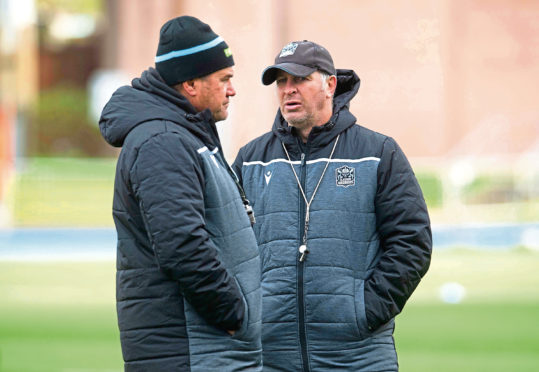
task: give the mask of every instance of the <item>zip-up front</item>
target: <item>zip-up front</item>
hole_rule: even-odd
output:
[[[308,355],[307,350],[307,345],[305,325],[305,309],[304,286],[304,280],[305,260],[300,261],[299,258],[301,254],[298,250],[298,271],[297,275],[298,281],[298,304],[299,330],[301,353],[304,372],[310,372]],[[299,244],[309,243],[307,242],[302,242],[305,229],[305,215],[306,207],[304,199],[302,197],[301,192],[298,192],[300,209],[299,216],[300,221],[299,226]],[[301,153],[300,174],[300,182],[303,189],[307,193],[305,182],[306,176],[306,155],[309,151],[309,147],[307,144],[306,152],[307,153]]]

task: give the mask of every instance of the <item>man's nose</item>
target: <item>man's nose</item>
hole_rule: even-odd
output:
[[[236,94],[236,92],[232,84],[233,83],[229,83],[227,87],[226,93],[227,97],[230,96],[235,96]]]
[[[290,94],[295,93],[297,89],[295,84],[293,80],[288,78],[286,84],[284,88],[284,93],[286,94]]]

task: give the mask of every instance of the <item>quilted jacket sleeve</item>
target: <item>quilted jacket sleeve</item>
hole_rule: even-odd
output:
[[[193,146],[183,144],[178,134],[168,132],[153,137],[142,145],[130,173],[131,180],[159,267],[172,279],[178,281],[183,293],[187,300],[207,322],[228,330],[237,330],[241,325],[245,309],[237,284],[218,258],[216,248],[205,228],[204,187],[204,177],[202,161]]]
[[[371,275],[365,283],[365,300],[366,314],[369,328],[373,330],[385,323],[401,312],[406,302],[429,268],[432,248],[432,241],[429,217],[424,199],[421,190],[413,172],[404,154],[397,144],[393,139],[387,138],[384,143],[378,170],[377,193],[375,199],[375,208],[377,228],[379,234],[382,253],[381,258]]]

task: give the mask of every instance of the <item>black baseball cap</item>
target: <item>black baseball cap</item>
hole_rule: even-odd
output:
[[[277,70],[282,70],[294,76],[305,77],[311,74],[315,71],[320,70],[331,75],[336,75],[336,71],[333,62],[332,58],[327,49],[311,41],[304,40],[302,41],[295,41],[285,45],[276,57],[274,65],[267,67],[262,74],[262,81],[264,85],[271,85],[276,79]]]

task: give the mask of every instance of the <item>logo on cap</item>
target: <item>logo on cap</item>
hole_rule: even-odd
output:
[[[296,49],[297,49],[298,45],[297,43],[292,42],[283,47],[279,56],[279,58],[287,56],[292,55],[294,54]]]
[[[231,48],[226,48],[225,50],[224,48],[224,53],[226,57],[230,57],[232,54],[231,50],[229,49]]]

